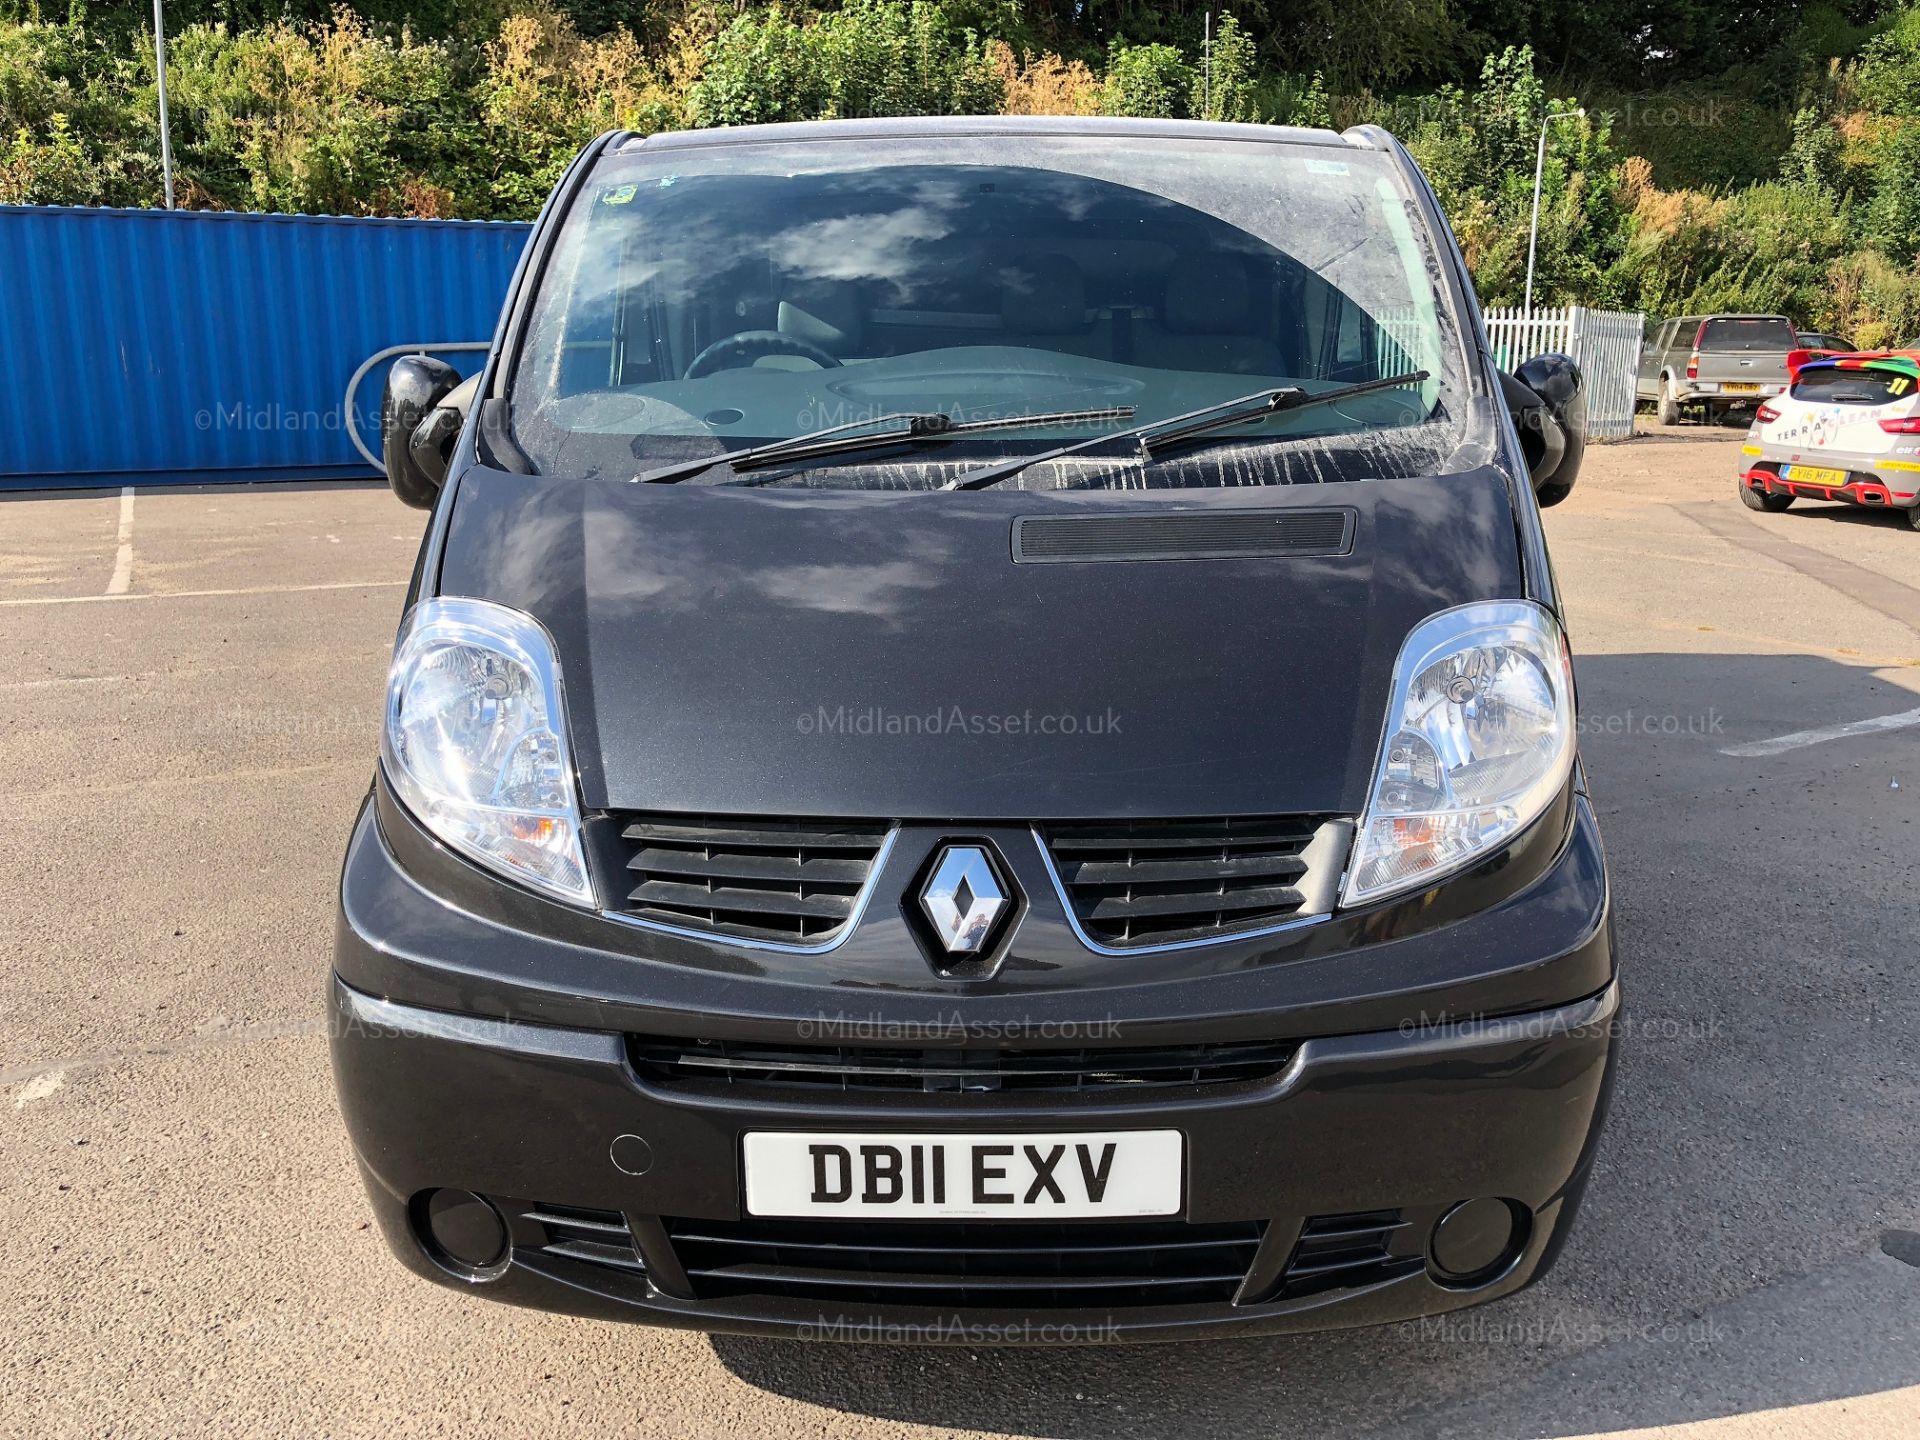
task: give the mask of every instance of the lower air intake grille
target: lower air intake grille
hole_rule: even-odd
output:
[[[637,1072],[653,1082],[667,1085],[785,1087],[811,1092],[1023,1092],[1046,1093],[1246,1083],[1272,1079],[1286,1069],[1298,1047],[1271,1041],[1155,1048],[1029,1050],[948,1050],[786,1046],[740,1041],[688,1041],[633,1036],[628,1049]]]
[[[808,1220],[668,1220],[664,1223],[699,1300],[761,1295],[834,1302],[939,1304],[1019,1308],[1222,1303],[1232,1300],[1252,1260],[1263,1228],[1260,1223],[1102,1222],[1073,1224],[944,1222],[867,1224]]]
[[[664,924],[741,938],[807,946],[828,943],[848,922],[887,838],[887,826],[873,823],[631,813],[614,816],[630,888],[619,913]]]
[[[522,1211],[523,1221],[540,1227],[545,1243],[539,1247],[547,1254],[638,1271],[643,1270],[628,1223],[620,1213],[566,1206],[536,1205]]]
[[[1223,937],[1329,911],[1352,827],[1320,817],[1286,817],[1068,823],[1045,826],[1044,839],[1061,886],[1082,928],[1097,942],[1115,947],[1148,946]]]
[[[1307,1221],[1284,1273],[1282,1294],[1289,1298],[1325,1290],[1366,1284],[1424,1268],[1421,1256],[1393,1253],[1395,1236],[1407,1226],[1399,1209],[1354,1214],[1316,1217]]]

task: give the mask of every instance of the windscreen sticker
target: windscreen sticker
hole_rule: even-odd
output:
[[[632,184],[624,184],[610,189],[602,196],[602,203],[609,205],[622,205],[628,203],[634,198],[636,191],[636,186]]]

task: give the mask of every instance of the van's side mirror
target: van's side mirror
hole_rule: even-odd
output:
[[[432,356],[412,355],[396,358],[389,369],[382,398],[380,424],[382,457],[390,487],[403,503],[422,510],[432,507],[446,473],[443,465],[438,476],[421,471],[413,457],[411,443],[417,427],[462,383],[455,367]]]
[[[436,491],[443,486],[449,469],[453,450],[479,387],[480,375],[476,374],[461,382],[424,416],[414,430],[408,442],[408,452],[415,471],[426,478]]]
[[[1571,493],[1582,462],[1586,441],[1586,387],[1577,363],[1564,354],[1551,353],[1526,360],[1513,375],[1501,374],[1502,387],[1518,434],[1538,503],[1543,507],[1559,503]]]

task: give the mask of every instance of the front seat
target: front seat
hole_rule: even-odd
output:
[[[996,276],[1001,299],[1003,344],[1106,359],[1111,350],[1110,336],[1095,331],[1087,300],[1086,279],[1080,266],[1064,255],[1050,253],[1021,257],[1001,265]]]
[[[849,282],[801,281],[790,284],[777,305],[776,328],[780,333],[815,344],[841,360],[858,355],[864,338],[864,314],[859,287]]]
[[[1149,349],[1138,356],[1138,363],[1167,369],[1272,375],[1282,371],[1279,347],[1259,334],[1251,286],[1244,264],[1234,258],[1221,258],[1194,264],[1177,264],[1168,275],[1160,322]]]

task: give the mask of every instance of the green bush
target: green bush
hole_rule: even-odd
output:
[[[1528,47],[1517,47],[1486,58],[1480,84],[1472,93],[1448,86],[1410,111],[1416,122],[1406,138],[1452,221],[1483,301],[1497,305],[1519,304],[1524,298],[1535,163],[1542,123],[1548,114],[1574,111],[1572,100],[1549,100]],[[1626,243],[1626,218],[1620,198],[1620,166],[1604,116],[1578,115],[1549,125],[1542,177],[1534,303],[1557,304],[1575,296],[1591,304],[1620,303],[1625,294],[1615,267]]]
[[[1703,310],[1762,311],[1782,309],[1803,320],[1818,307],[1820,289],[1831,261],[1850,246],[1848,216],[1834,207],[1831,197],[1809,187],[1775,183],[1748,188],[1729,197],[1718,228],[1717,243],[1688,303]]]
[[[1543,116],[1581,100],[1587,115],[1551,126],[1542,178],[1535,302],[1631,305],[1658,314],[1726,306],[1780,311],[1866,339],[1909,338],[1920,329],[1920,0],[1898,0],[1878,19],[1871,0],[1817,0],[1738,27],[1721,11],[1663,11],[1645,43],[1628,0],[1528,8],[1506,0],[1247,0],[1216,16],[1208,84],[1201,49],[1205,5],[1149,0],[790,0],[786,5],[692,0],[172,0],[168,0],[171,119],[180,197],[186,205],[501,218],[530,217],[583,142],[598,132],[886,114],[1091,113],[1326,125],[1378,122],[1404,137],[1431,180],[1486,302],[1518,303],[1525,286],[1534,156]],[[60,0],[0,0],[0,202],[153,205],[160,201],[155,77],[145,4]],[[1529,45],[1490,46],[1489,34],[1537,39],[1554,57],[1554,100]]]
[[[1822,293],[1823,306],[1812,313],[1817,323],[1839,330],[1864,348],[1911,346],[1920,334],[1920,279],[1911,266],[1899,266],[1873,248],[1851,252],[1830,265]]]
[[[842,9],[799,21],[778,9],[741,14],[717,36],[689,100],[696,124],[722,125],[865,116],[991,113],[999,110],[1004,88],[979,32],[962,24],[941,0],[848,0]]]
[[[842,117],[995,113],[1001,107],[1002,85],[978,32],[960,23],[940,0],[847,0],[842,9],[823,18],[821,54],[828,74],[831,114]]]
[[[1209,65],[1203,64],[1194,78],[1188,99],[1189,113],[1198,118],[1221,121],[1250,122],[1268,118],[1261,105],[1256,43],[1230,14],[1221,15],[1213,31]]]
[[[169,53],[169,109],[177,164],[185,183],[207,202],[237,207],[310,213],[452,213],[449,159],[451,101],[461,90],[454,53],[441,43],[377,35],[362,21],[345,12],[322,27],[282,23],[236,34],[219,25],[195,25],[173,38]],[[137,113],[152,114],[156,104],[150,65],[129,93]]]
[[[1199,80],[1193,67],[1179,49],[1167,44],[1130,45],[1116,40],[1110,52],[1099,101],[1101,114],[1120,116],[1171,118],[1184,116]]]
[[[1862,105],[1875,113],[1896,116],[1920,116],[1920,5],[1907,5],[1892,16],[1889,25],[1864,46],[1852,80],[1852,89]]]
[[[827,112],[832,93],[821,60],[816,36],[778,9],[741,14],[718,36],[690,96],[690,107],[697,126],[754,124],[815,118]]]
[[[657,62],[625,30],[598,37],[582,37],[560,13],[542,8],[511,16],[485,48],[485,67],[471,88],[479,113],[479,153],[485,155],[484,183],[491,212],[502,217],[533,215],[581,146],[597,134],[615,128],[651,130],[684,124],[679,107],[667,92]]]
[[[1609,114],[1616,146],[1622,153],[1647,157],[1664,185],[1725,191],[1774,178],[1779,172],[1781,154],[1791,143],[1794,103],[1771,103],[1756,93],[1750,78],[1735,74],[1704,81],[1687,80],[1655,91],[1626,91],[1592,81],[1577,87],[1580,102],[1591,112]]]
[[[56,112],[49,119],[44,140],[25,127],[17,130],[10,144],[0,148],[0,204],[88,205],[101,203],[97,177],[84,148],[73,134],[66,115]]]
[[[157,150],[157,123],[150,114],[143,119],[130,112],[127,86],[133,63],[118,57],[80,20],[41,23],[38,19],[0,26],[0,152],[6,165],[0,191],[8,203],[142,204],[158,177]]]
[[[1330,97],[1322,74],[1316,71],[1303,82],[1292,84],[1275,93],[1270,91],[1267,103],[1276,123],[1310,127],[1329,128],[1334,125]]]
[[[1868,214],[1868,233],[1884,254],[1901,263],[1911,263],[1920,252],[1920,123],[1904,125],[1885,143],[1875,168],[1874,195]]]
[[[1790,184],[1838,195],[1845,182],[1843,145],[1828,115],[1812,107],[1803,107],[1793,118],[1791,145],[1781,162],[1780,177]]]
[[[1301,73],[1321,72],[1341,86],[1356,90],[1404,84],[1418,78],[1430,85],[1435,79],[1459,78],[1463,56],[1469,75],[1475,65],[1460,11],[1467,8],[1444,0],[1292,0],[1288,4],[1271,6],[1272,25],[1264,53],[1278,67]],[[1511,34],[1518,26],[1503,20],[1494,33]]]

